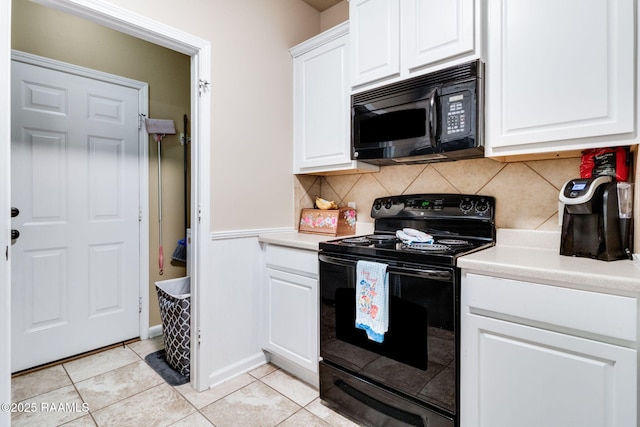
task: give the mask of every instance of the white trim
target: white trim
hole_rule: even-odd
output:
[[[270,228],[260,229],[238,230],[215,232],[211,232],[211,241],[234,239],[245,238],[249,238],[258,237],[259,235],[270,234],[283,233],[294,232],[297,230],[291,226],[286,228]]]
[[[148,328],[148,338],[150,339],[159,336],[163,335],[163,331],[162,326],[160,323],[159,325],[155,325]]]
[[[231,365],[225,366],[225,368],[214,371],[209,377],[210,386],[213,387],[245,373],[253,370],[267,363],[268,359],[264,352],[260,352],[237,362]]]
[[[149,177],[148,154],[148,135],[143,127],[138,128],[138,169],[139,177],[138,198],[140,217],[139,226],[139,273],[138,282],[142,308],[139,317],[139,334],[141,339],[147,339],[149,326]],[[149,88],[148,83],[52,59],[16,50],[11,50],[11,60],[19,62],[94,80],[117,85],[136,90],[138,94],[138,113],[148,116],[149,108]]]
[[[179,52],[191,56],[197,55],[202,47],[209,44],[209,42],[167,25],[101,0],[32,0],[36,3],[80,17],[132,36]]]
[[[138,90],[148,87],[148,83],[101,71],[84,67],[33,54],[16,50],[11,50],[11,60],[37,66],[74,75],[104,82]]]
[[[148,339],[150,301],[149,294],[149,242],[149,211],[149,138],[144,126],[140,126],[138,139],[139,141],[139,183],[140,187],[139,192],[139,241],[140,269],[139,273],[140,289],[140,297],[141,307],[139,319],[140,329],[140,339]],[[149,88],[147,83],[139,92],[139,114],[145,114],[148,118],[149,112]]]
[[[10,71],[11,67],[10,54],[11,27],[10,23],[11,15],[11,0],[0,0],[0,93],[4,94],[0,99],[0,163],[0,403],[6,403],[11,402],[11,275],[10,267],[11,253],[9,236],[11,226],[10,209],[11,200],[10,193],[11,185],[10,154],[11,120],[11,84]],[[0,426],[10,426],[11,411],[2,410],[0,414]],[[10,252],[8,259],[5,255],[6,251]]]
[[[329,42],[339,38],[349,33],[349,21],[344,21],[346,22],[337,25],[289,49],[291,56],[295,58],[316,48]]]
[[[200,262],[208,259],[210,239],[208,235],[210,228],[210,137],[211,103],[210,96],[211,86],[201,94],[199,86],[200,81],[211,82],[211,49],[210,42],[135,13],[100,0],[36,0],[36,2],[55,9],[60,10],[153,43],[191,56],[191,121],[192,127],[191,146],[191,204],[192,208],[191,217],[192,241],[191,249],[192,317],[191,331],[199,331],[201,313],[204,308],[201,283],[207,283],[209,272],[206,262]],[[209,388],[209,376],[206,372],[211,370],[212,363],[211,358],[200,358],[200,344],[212,339],[205,330],[200,333],[192,333],[191,376],[191,386],[199,391]],[[4,148],[10,139],[7,134],[6,141],[0,141],[0,147]],[[10,0],[1,0],[8,11]],[[6,36],[10,41],[10,24]]]

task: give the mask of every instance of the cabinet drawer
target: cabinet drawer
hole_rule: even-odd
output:
[[[471,313],[483,312],[489,317],[506,317],[519,323],[540,325],[544,324],[635,342],[637,338],[637,300],[633,298],[520,281],[470,274],[465,276],[462,292],[467,294],[466,304]]]
[[[284,246],[269,244],[266,248],[266,253],[265,257],[267,266],[282,270],[304,275],[310,277],[317,278],[318,274],[318,255],[316,251],[302,249],[292,248]]]

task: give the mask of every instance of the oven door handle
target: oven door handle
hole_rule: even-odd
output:
[[[387,272],[394,274],[406,275],[433,280],[446,281],[450,281],[452,278],[452,271],[435,269],[419,269],[407,267],[391,266],[387,266]],[[318,259],[322,262],[342,266],[354,268],[356,267],[357,261],[347,260],[320,254]]]

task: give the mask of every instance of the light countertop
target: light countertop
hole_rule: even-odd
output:
[[[259,237],[259,242],[290,247],[298,249],[302,249],[316,251],[319,249],[319,242],[335,239],[337,237],[322,235],[300,233],[293,231],[291,232],[268,234],[261,234]]]
[[[259,242],[286,246],[301,249],[318,251],[320,242],[344,238],[349,236],[340,236],[338,237],[327,235],[300,233],[296,231],[290,231],[292,232],[260,234],[259,238]],[[356,235],[372,234],[373,230],[373,223],[362,223],[358,222],[356,225]]]
[[[542,283],[622,295],[640,296],[640,264],[630,260],[604,261],[559,255],[559,233],[517,230],[499,230],[495,247],[484,250],[459,258],[457,267],[482,274],[503,277],[510,277]]]
[[[621,260],[609,262],[576,257],[560,256],[559,251],[560,232],[498,229],[497,246],[459,258],[458,267],[481,274],[513,278],[535,282],[615,294],[640,296],[640,263],[628,260]],[[347,236],[336,237],[324,235],[300,233],[293,231],[289,232],[260,234],[259,238],[260,242],[307,250],[317,251],[320,242],[342,238]],[[373,223],[358,223],[356,235],[373,234]]]

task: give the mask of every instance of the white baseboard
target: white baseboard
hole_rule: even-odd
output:
[[[233,364],[225,367],[222,369],[215,371],[209,375],[209,387],[213,387],[240,375],[255,369],[258,367],[267,363],[266,355],[262,352],[261,352]]]
[[[149,331],[148,333],[149,339],[154,338],[163,334],[162,327],[162,325],[157,325],[149,327]]]

